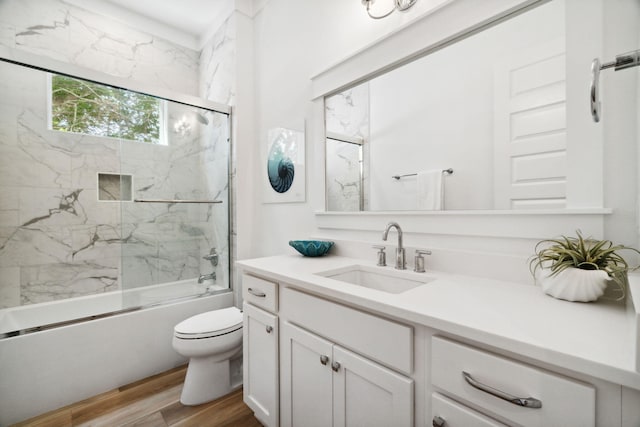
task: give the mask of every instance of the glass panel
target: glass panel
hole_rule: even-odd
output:
[[[108,137],[53,130],[51,124],[52,92],[52,74],[0,60],[0,236],[0,337],[21,330],[118,311],[133,306],[152,304],[229,288],[229,117],[225,114],[147,96],[158,106],[158,138],[167,144],[153,144],[120,132],[125,138]],[[183,199],[200,201],[215,200],[221,203],[137,203],[134,198]],[[131,102],[133,92],[117,89],[122,102]]]
[[[327,185],[327,202],[328,210],[333,211],[359,211],[363,210],[364,200],[364,196],[362,192],[363,186],[363,176],[362,145],[358,144],[331,138],[327,138],[326,143],[326,163]]]
[[[151,304],[160,301],[207,293],[228,288],[229,280],[229,223],[228,166],[229,162],[228,117],[223,114],[166,100],[163,106],[166,146],[153,145],[121,140],[121,173],[133,175],[134,203],[122,203],[122,284],[125,307]]]

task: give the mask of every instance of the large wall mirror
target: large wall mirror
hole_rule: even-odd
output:
[[[588,156],[582,160],[579,168],[574,167],[579,150],[572,150],[572,136],[567,121],[567,109],[580,108],[588,115],[588,91],[585,87],[583,99],[567,99],[567,80],[576,67],[567,67],[567,53],[578,38],[568,36],[567,22],[576,22],[579,17],[568,17],[565,0],[552,0],[466,37],[459,41],[366,82],[325,98],[326,146],[326,211],[367,211],[572,209],[572,190],[584,195],[584,189],[602,181],[602,165]],[[594,191],[592,200],[581,200],[580,207],[602,208],[602,195]],[[587,168],[595,172],[585,180],[583,173],[578,180],[573,171]],[[579,59],[588,66],[579,69],[587,76],[590,72],[588,65],[593,57]]]

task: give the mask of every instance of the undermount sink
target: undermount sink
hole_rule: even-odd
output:
[[[399,294],[423,285],[435,280],[435,277],[409,271],[396,270],[391,267],[379,267],[360,265],[353,265],[337,269],[316,273],[318,275],[340,281],[376,290],[395,294]]]

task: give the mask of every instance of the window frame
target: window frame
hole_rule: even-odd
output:
[[[168,102],[166,99],[116,86],[114,86],[65,74],[52,72],[46,72],[46,95],[47,117],[47,128],[49,131],[75,135],[83,135],[111,140],[132,142],[154,146],[169,146],[168,129]],[[61,77],[84,81],[93,84],[98,84],[110,87],[116,90],[127,91],[142,96],[151,97],[157,100],[159,113],[158,116],[158,142],[150,142],[142,141],[121,137],[106,136],[89,133],[59,130],[53,128],[53,76],[61,76]]]

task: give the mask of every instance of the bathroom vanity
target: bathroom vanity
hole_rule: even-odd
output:
[[[637,367],[638,318],[631,299],[627,305],[602,302],[588,304],[563,302],[544,295],[538,287],[438,272],[417,273],[376,266],[373,262],[339,256],[309,258],[293,255],[238,261],[244,301],[244,398],[259,420],[267,426],[325,426],[329,425],[406,426],[637,426],[640,422],[640,374]],[[637,287],[636,278],[632,278],[632,287]]]

